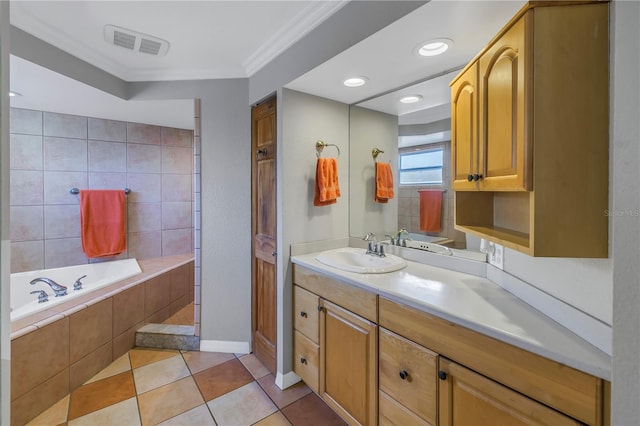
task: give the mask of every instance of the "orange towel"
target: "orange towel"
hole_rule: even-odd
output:
[[[341,196],[338,180],[337,158],[318,158],[316,166],[316,176],[314,200],[314,206],[322,206],[336,203],[336,199]]]
[[[420,229],[427,232],[441,232],[441,224],[442,190],[419,190],[420,198]]]
[[[376,162],[375,181],[375,188],[374,201],[380,203],[386,203],[394,197],[394,186],[392,169],[389,163]]]
[[[126,220],[125,195],[123,190],[80,190],[81,232],[83,252],[90,258],[117,255],[126,250]]]

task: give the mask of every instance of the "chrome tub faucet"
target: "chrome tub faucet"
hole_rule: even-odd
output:
[[[54,292],[56,297],[64,296],[67,295],[67,287],[64,286],[57,283],[53,280],[49,278],[44,277],[40,277],[31,281],[29,284],[34,285],[38,282],[43,282],[49,285]]]

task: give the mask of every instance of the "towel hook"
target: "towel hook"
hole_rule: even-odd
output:
[[[384,151],[377,148],[373,148],[372,151],[372,156],[374,160],[374,162],[377,158],[379,154],[384,153]]]
[[[320,140],[319,140],[315,143],[317,154],[316,152],[317,157],[320,157],[322,152],[324,148],[328,146],[332,146],[336,148],[338,153],[338,157],[340,157],[340,150],[338,146],[334,144],[329,144],[324,142]]]

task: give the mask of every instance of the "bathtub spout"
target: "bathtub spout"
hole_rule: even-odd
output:
[[[47,284],[51,287],[55,294],[55,297],[58,297],[67,295],[67,287],[64,286],[57,283],[51,279],[44,277],[40,277],[31,281],[30,284],[33,285],[37,283],[38,282],[43,282]]]

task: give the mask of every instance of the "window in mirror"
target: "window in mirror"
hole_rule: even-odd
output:
[[[437,147],[431,147],[417,150],[413,149],[409,151],[399,151],[399,164],[398,168],[399,180],[399,185],[441,185],[443,182],[443,165],[444,151],[442,146]]]

